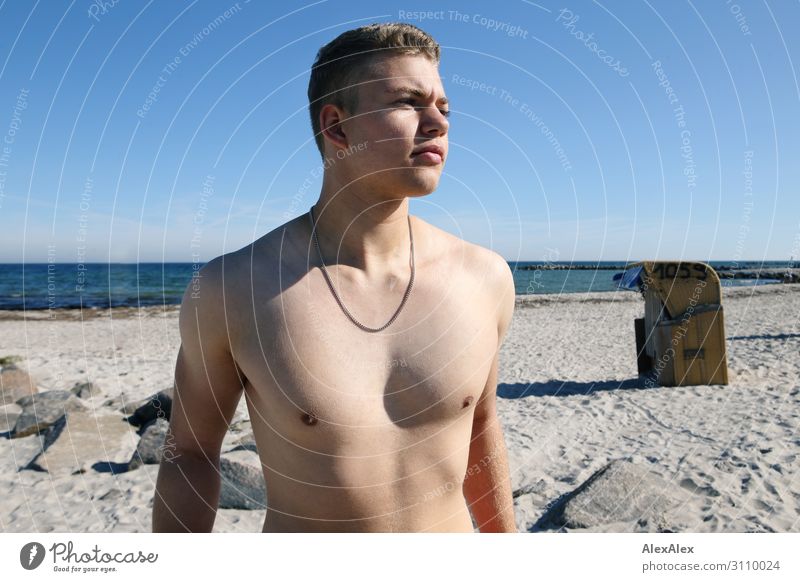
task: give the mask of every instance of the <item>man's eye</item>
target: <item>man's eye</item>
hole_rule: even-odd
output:
[[[416,106],[414,99],[403,99],[395,102],[398,103],[407,104],[415,107],[415,109],[422,109],[422,107]],[[448,110],[439,110],[442,115],[446,117],[450,117],[452,111]]]

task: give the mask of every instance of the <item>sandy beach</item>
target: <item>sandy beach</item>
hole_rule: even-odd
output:
[[[800,285],[724,288],[729,386],[648,387],[637,378],[633,319],[642,315],[644,303],[636,292],[519,296],[515,315],[501,354],[498,393],[498,408],[508,448],[519,531],[563,531],[800,532]],[[179,345],[177,308],[133,310],[0,312],[0,357],[18,356],[17,366],[30,374],[40,391],[69,390],[78,383],[91,381],[101,393],[82,400],[88,413],[117,414],[121,404],[137,402],[171,386],[175,358]],[[147,464],[127,472],[101,470],[96,463],[69,475],[24,468],[35,450],[37,435],[9,439],[7,426],[0,428],[0,486],[6,493],[0,500],[0,530],[7,532],[148,532],[158,464]],[[645,503],[652,510],[648,519],[625,511],[579,520],[563,518],[563,504],[585,489],[585,483],[609,466],[633,468],[638,479],[617,505]],[[215,532],[259,532],[265,515],[262,509],[219,509]],[[257,454],[246,447],[227,453],[248,440],[247,410],[242,400],[222,451],[226,456],[257,467]],[[96,460],[123,464],[132,452],[130,448]],[[12,424],[21,407],[3,406],[0,421]],[[135,447],[138,436],[131,435],[124,446]]]

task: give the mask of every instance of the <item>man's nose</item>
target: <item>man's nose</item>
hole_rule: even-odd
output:
[[[421,121],[423,133],[435,133],[439,135],[445,134],[449,128],[449,122],[446,116],[435,106],[426,107]]]

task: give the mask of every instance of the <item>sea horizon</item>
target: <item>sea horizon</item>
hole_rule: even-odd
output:
[[[0,310],[26,310],[137,307],[180,304],[184,291],[194,275],[206,262],[72,263],[38,263],[0,263]],[[612,276],[635,261],[508,261],[514,277],[516,295],[561,294],[588,292],[613,292],[619,290]],[[718,271],[739,271],[744,274],[750,271],[780,271],[796,268],[798,264],[791,260],[705,261]],[[777,278],[754,278],[722,279],[723,286],[759,285],[781,283]]]

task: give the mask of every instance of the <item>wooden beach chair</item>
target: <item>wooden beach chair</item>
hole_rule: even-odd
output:
[[[670,386],[715,384],[728,385],[728,380],[723,309],[721,303],[721,287],[718,275],[708,264],[697,262],[644,261],[626,266],[625,272],[616,276],[622,287],[640,290],[645,300],[644,318],[634,319],[637,351],[637,367],[640,375],[654,375],[659,385]]]

